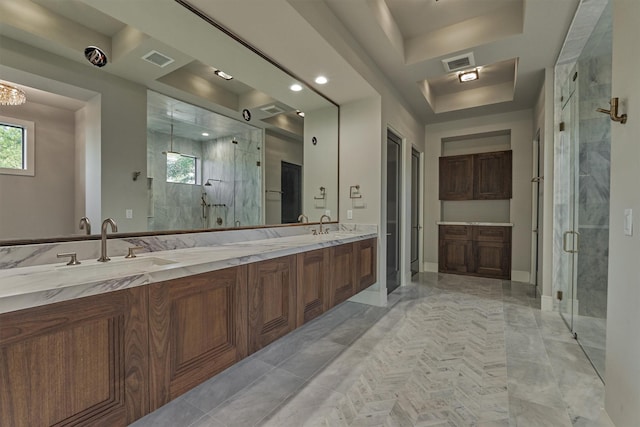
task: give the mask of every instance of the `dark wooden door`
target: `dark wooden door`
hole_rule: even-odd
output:
[[[296,328],[296,256],[285,257],[254,263],[249,265],[248,287],[249,291],[249,351],[252,353],[260,349]]]
[[[473,199],[473,155],[461,155],[455,156],[439,157],[439,200],[469,200]]]
[[[148,358],[146,289],[142,287],[62,302],[0,315],[0,425],[16,427],[89,425],[94,426],[125,426],[147,413],[149,406],[147,386]]]
[[[282,161],[281,164],[281,223],[296,223],[300,214],[302,214],[302,166]]]
[[[474,154],[474,161],[473,198],[485,200],[508,199],[512,198],[512,151],[508,151]]]
[[[356,280],[356,292],[359,292],[367,288],[376,282],[377,274],[377,239],[368,239],[354,243],[356,250],[356,269],[357,273]]]
[[[330,268],[331,272],[330,287],[329,306],[332,307],[346,300],[355,294],[356,288],[356,269],[354,248],[354,244],[345,244],[337,246],[330,247]]]
[[[329,284],[330,272],[329,261],[330,253],[329,249],[322,249],[313,251],[297,254],[297,307],[296,324],[298,327],[324,313],[329,307]]]
[[[151,411],[156,409],[247,356],[247,289],[246,266],[226,269],[149,285],[150,375]]]

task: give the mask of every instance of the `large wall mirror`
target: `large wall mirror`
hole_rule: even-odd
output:
[[[324,214],[338,220],[338,106],[193,11],[176,0],[7,0],[0,2],[0,81],[24,90],[28,101],[23,105],[0,105],[0,244],[18,240],[70,238],[86,234],[79,227],[81,217],[87,217],[98,235],[103,218],[115,218],[120,233],[158,232],[255,226],[296,222],[302,213],[313,223]],[[25,156],[33,173],[21,170],[24,165],[7,161],[11,134],[25,123],[23,147]],[[109,60],[103,68],[91,64],[85,57],[86,47],[98,46]],[[296,83],[302,90],[291,90]]]

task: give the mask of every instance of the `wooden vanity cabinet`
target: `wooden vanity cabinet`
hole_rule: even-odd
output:
[[[0,425],[16,427],[89,425],[94,426],[125,426],[149,412],[147,365],[148,353],[147,330],[147,288],[140,287],[7,313],[0,315]]]
[[[252,353],[262,348],[296,328],[296,255],[284,257],[259,262],[248,265],[249,301],[248,315],[249,323],[249,352]]]
[[[247,356],[248,352],[247,343],[247,266],[240,266],[149,285],[149,316],[150,356],[149,373],[151,412]]]
[[[324,313],[329,307],[330,254],[330,249],[320,249],[315,251],[304,252],[296,255],[297,263],[297,303],[296,326],[298,327]]]
[[[439,199],[452,201],[461,200],[491,200],[510,199],[512,195],[512,150],[491,152],[463,155],[439,157]]]
[[[367,288],[376,282],[377,272],[377,239],[373,238],[356,242],[354,243],[356,254],[356,293],[357,293]]]
[[[356,261],[356,248],[354,243],[330,247],[330,254],[331,276],[330,280],[329,307],[333,307],[348,299],[356,293],[357,270]]]
[[[439,225],[439,272],[471,275],[485,277],[505,279],[510,279],[511,269],[511,227],[501,226],[444,225]]]
[[[459,273],[461,274],[474,272],[474,263],[472,237],[472,227],[460,225],[439,225],[439,271],[446,273]]]

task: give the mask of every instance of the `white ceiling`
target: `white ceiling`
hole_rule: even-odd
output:
[[[377,94],[371,84],[387,84],[419,121],[430,123],[530,108],[535,104],[546,67],[554,66],[579,0],[233,0],[187,0],[194,6],[288,69],[297,70],[295,75],[339,104]],[[170,0],[67,0],[61,1],[33,0],[68,19],[66,32],[57,32],[57,39],[20,40],[77,60],[85,41],[82,37],[93,32],[107,40],[123,40],[122,34],[137,40],[136,50],[122,53],[123,44],[113,43],[115,61],[108,70],[132,79],[128,74],[149,72],[150,88],[158,90],[161,75],[178,69],[197,76],[195,58],[210,66],[219,67],[255,87],[286,86],[288,76],[267,76],[262,65],[248,66],[243,54],[222,55],[209,47],[219,36]],[[443,68],[441,60],[471,51],[480,70],[480,81],[463,85]],[[139,61],[139,56],[151,49],[157,49],[177,60],[165,70],[153,69]],[[287,90],[268,94],[296,108],[299,100]],[[14,31],[9,24],[1,32],[10,37],[25,36],[25,32]],[[326,75],[330,81],[323,87],[312,82],[318,74]],[[138,60],[132,66],[124,60],[125,53]],[[140,30],[132,31],[124,22]]]

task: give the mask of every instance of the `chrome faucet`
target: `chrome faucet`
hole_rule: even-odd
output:
[[[101,257],[96,261],[102,262],[106,262],[111,260],[107,255],[107,226],[110,225],[112,232],[117,232],[118,230],[116,222],[112,218],[108,218],[103,221],[101,229]]]
[[[298,218],[298,222],[303,223],[308,223],[308,217],[304,214],[300,214]]]
[[[83,216],[80,220],[79,225],[79,229],[81,230],[86,229],[86,235],[90,235],[91,233],[91,224],[89,218],[85,216]]]
[[[331,218],[327,215],[322,215],[320,218],[319,233],[322,234],[323,232],[323,219],[325,219],[325,218],[329,221],[331,221]],[[329,231],[327,230],[325,233],[326,233]]]

